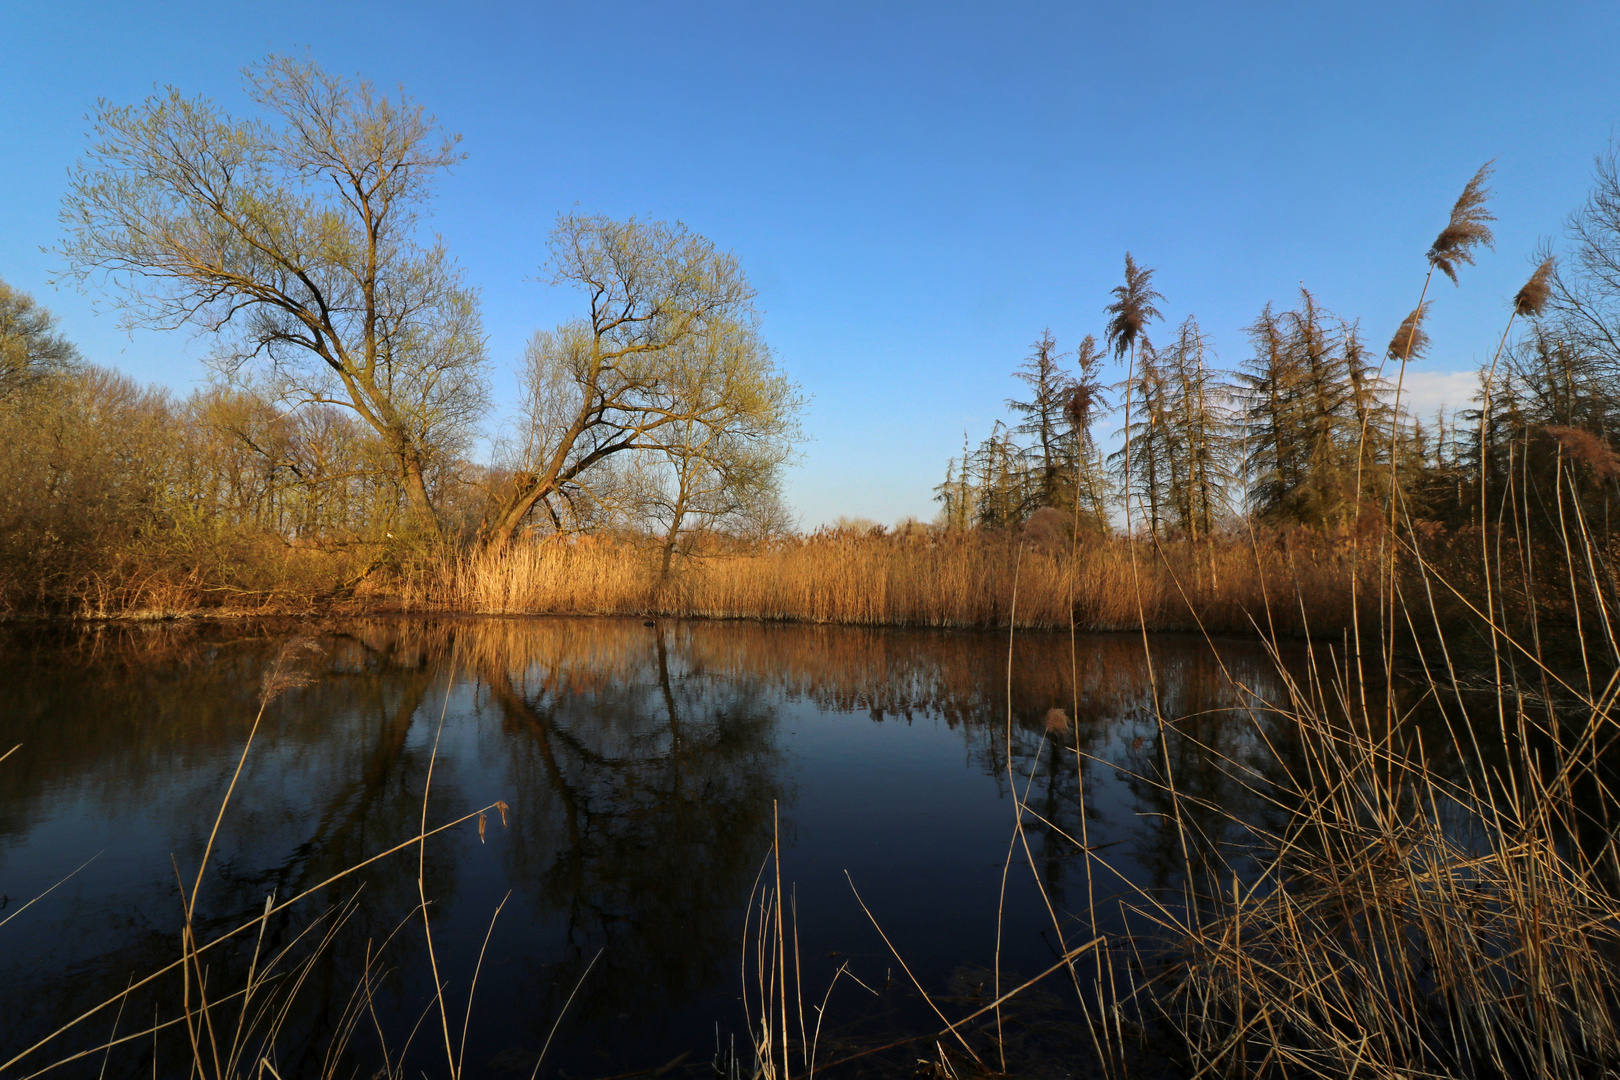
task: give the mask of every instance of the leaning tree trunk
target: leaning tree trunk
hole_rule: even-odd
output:
[[[427,491],[421,458],[417,451],[409,449],[401,452],[402,479],[416,525],[423,535],[436,542],[443,540],[443,532]]]

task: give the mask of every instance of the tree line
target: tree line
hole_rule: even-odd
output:
[[[135,105],[98,104],[89,143],[63,197],[61,253],[70,279],[103,290],[130,327],[195,330],[208,347],[210,385],[185,397],[146,387],[85,361],[32,298],[0,285],[0,466],[13,481],[0,492],[0,590],[47,599],[138,579],[163,558],[225,594],[266,589],[296,561],[350,587],[378,567],[426,552],[503,552],[521,537],[613,529],[652,542],[663,574],[708,536],[777,536],[792,527],[780,497],[783,470],[794,454],[802,396],[766,343],[753,290],[736,257],[680,224],[565,212],[551,233],[542,278],[578,296],[578,315],[530,337],[520,361],[521,399],[514,416],[488,445],[491,367],[476,288],[425,224],[437,180],[462,159],[457,139],[407,96],[275,56],[246,73],[250,115],[169,89]],[[1009,419],[952,460],[936,493],[945,529],[1016,529],[1045,508],[1078,531],[1204,541],[1246,522],[1337,531],[1374,521],[1554,534],[1577,512],[1593,534],[1593,575],[1603,576],[1620,462],[1612,447],[1620,369],[1620,168],[1613,150],[1599,158],[1593,191],[1567,221],[1567,253],[1538,252],[1470,406],[1426,424],[1398,403],[1407,366],[1427,356],[1426,320],[1436,273],[1453,282],[1491,237],[1487,166],[1470,180],[1428,252],[1419,302],[1381,351],[1369,346],[1357,321],[1332,312],[1305,288],[1288,307],[1266,306],[1248,327],[1248,357],[1227,371],[1195,318],[1167,324],[1152,270],[1128,256],[1099,331],[1065,352],[1048,330],[1017,369]],[[1122,365],[1126,378],[1107,384],[1109,361]]]
[[[200,331],[214,375],[210,388],[179,399],[85,362],[32,298],[5,287],[0,293],[0,420],[11,485],[3,512],[13,566],[65,547],[114,544],[120,531],[150,544],[228,530],[294,545],[386,549],[477,546],[498,551],[528,532],[621,527],[657,536],[666,568],[685,538],[711,530],[770,532],[786,526],[780,479],[799,436],[800,390],[782,371],[763,335],[754,292],[735,257],[678,223],[563,213],[552,232],[545,274],[582,296],[578,316],[532,336],[521,359],[522,403],[483,462],[472,457],[490,410],[490,367],[477,293],[440,239],[423,229],[437,180],[462,159],[457,140],[402,91],[391,95],[300,60],[274,56],[245,74],[254,113],[244,116],[170,88],[136,105],[97,104],[91,139],[64,196],[62,253],[70,279],[104,290],[128,327]]]
[[[1487,164],[1470,180],[1428,255],[1420,302],[1380,351],[1368,345],[1358,321],[1333,312],[1305,287],[1286,309],[1268,304],[1247,328],[1248,352],[1235,370],[1220,368],[1208,337],[1191,315],[1159,334],[1164,324],[1152,271],[1126,255],[1124,279],[1106,308],[1102,347],[1088,334],[1071,354],[1062,352],[1048,329],[1013,374],[1024,392],[1006,402],[1012,416],[951,460],[935,495],[947,527],[1014,528],[1049,507],[1086,533],[1138,532],[1156,539],[1200,540],[1247,523],[1332,530],[1383,520],[1443,527],[1518,527],[1522,533],[1557,532],[1560,509],[1569,521],[1576,508],[1602,537],[1593,548],[1606,554],[1620,467],[1612,442],[1620,410],[1620,163],[1613,149],[1598,158],[1592,192],[1566,223],[1568,254],[1537,251],[1528,281],[1509,301],[1499,344],[1467,405],[1425,421],[1399,401],[1407,366],[1425,359],[1432,345],[1424,328],[1435,271],[1456,283],[1458,268],[1491,244]],[[1104,387],[1099,371],[1109,354],[1125,364],[1126,379]],[[1112,452],[1099,450],[1106,420],[1116,420]]]

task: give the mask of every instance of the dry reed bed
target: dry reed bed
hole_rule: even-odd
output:
[[[1602,748],[1614,738],[1610,696],[1567,724],[1507,704],[1499,730],[1469,733],[1459,712],[1452,744],[1442,749],[1471,765],[1459,784],[1438,780],[1415,733],[1367,712],[1343,685],[1312,698],[1309,688],[1279,710],[1295,723],[1306,764],[1274,793],[1295,808],[1282,835],[1261,838],[1259,874],[1208,873],[1201,895],[1178,910],[1150,902],[1140,907],[1178,943],[1171,990],[1157,1004],[1183,1033],[1199,1074],[1249,1076],[1572,1077],[1612,1075],[1620,1068],[1620,893],[1616,893],[1614,836],[1607,820],[1614,793],[1603,784]]]
[[[1075,623],[1082,630],[1148,629],[1336,636],[1350,624],[1354,550],[1332,538],[1299,533],[1253,542],[1237,539],[1198,544],[1093,539],[1070,549],[981,536],[817,536],[745,552],[717,553],[687,560],[669,579],[660,579],[656,553],[626,541],[586,537],[525,545],[502,554],[464,557],[414,578],[402,598],[407,607],[501,614],[653,614],[684,617],[745,618],[867,625],[958,627],[1007,625],[1010,612],[1019,628],[1068,628],[1072,606]]]

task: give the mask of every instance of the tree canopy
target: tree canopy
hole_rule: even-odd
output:
[[[420,237],[420,219],[439,176],[460,159],[456,140],[404,94],[382,95],[367,82],[333,75],[306,61],[274,56],[244,76],[259,115],[238,118],[205,98],[187,98],[173,87],[136,105],[97,104],[92,145],[75,170],[62,213],[69,235],[63,251],[76,277],[111,279],[129,324],[172,328],[189,324],[208,332],[217,363],[229,374],[261,377],[276,397],[297,405],[331,403],[351,410],[383,440],[399,472],[418,529],[435,537],[441,531],[423,477],[438,459],[476,424],[486,403],[485,346],[476,296],[440,240]]]

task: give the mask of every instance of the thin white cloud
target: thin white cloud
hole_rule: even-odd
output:
[[[1427,423],[1444,407],[1449,417],[1456,412],[1476,407],[1472,399],[1479,389],[1478,373],[1472,371],[1454,372],[1414,371],[1408,369],[1402,390],[1402,405],[1417,418]]]

